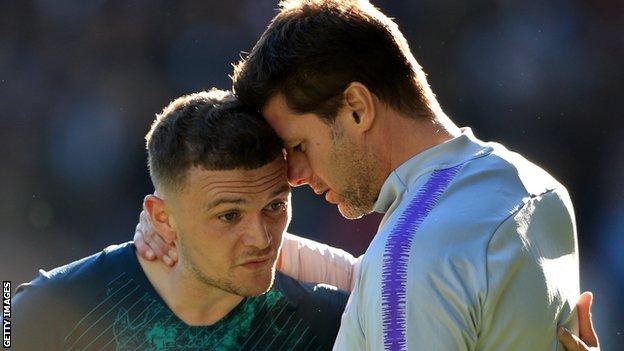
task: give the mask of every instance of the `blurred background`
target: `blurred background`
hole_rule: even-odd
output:
[[[249,51],[275,12],[276,0],[217,1],[113,0],[0,0],[0,145],[3,163],[0,167],[0,277],[16,284],[33,279],[37,268],[49,269],[97,251],[110,244],[131,240],[144,195],[153,191],[147,172],[143,138],[155,114],[174,97],[211,87],[230,88],[231,63],[237,61],[241,51]],[[581,287],[595,292],[594,318],[604,350],[624,350],[624,141],[624,3],[617,0],[515,1],[475,0],[468,2],[447,0],[395,1],[373,1],[398,22],[446,112],[461,126],[470,126],[479,138],[501,142],[547,169],[568,187],[575,205],[581,257]],[[363,253],[381,217],[372,215],[361,221],[347,221],[306,188],[294,189],[292,231],[343,248],[357,255]]]

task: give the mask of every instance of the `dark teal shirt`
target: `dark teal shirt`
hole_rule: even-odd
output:
[[[12,338],[14,350],[327,350],[332,348],[348,294],[326,285],[304,284],[278,273],[273,287],[261,296],[246,298],[224,318],[211,326],[189,326],[175,316],[157,293],[145,275],[135,255],[135,247],[131,242],[116,246],[112,246],[99,253],[48,272],[41,271],[36,279],[19,287],[13,300]]]

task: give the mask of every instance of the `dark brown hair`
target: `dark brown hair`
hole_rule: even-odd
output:
[[[269,125],[257,112],[242,105],[231,92],[214,89],[183,96],[173,101],[158,114],[146,136],[146,146],[148,154],[148,164],[152,181],[157,186],[180,189],[189,168],[193,166],[200,166],[207,170],[253,169],[263,166],[283,155],[281,141]]]
[[[269,99],[279,93],[284,95],[289,108],[298,113],[315,113],[332,122],[338,109],[342,104],[342,93],[350,82],[360,82],[385,103],[405,115],[431,118],[438,105],[429,87],[424,73],[409,50],[407,42],[395,23],[366,0],[299,0],[281,2],[279,11],[248,56],[235,66],[233,78],[234,91],[242,102],[262,109]]]

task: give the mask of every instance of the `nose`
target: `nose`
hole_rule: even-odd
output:
[[[249,223],[244,229],[244,233],[242,239],[244,245],[254,247],[261,250],[268,248],[271,244],[272,238],[267,225],[263,220],[261,215],[257,215],[255,216],[250,216]]]
[[[287,175],[289,184],[293,187],[308,184],[311,177],[313,173],[305,154],[298,153],[288,154],[287,160],[288,164],[288,170]]]

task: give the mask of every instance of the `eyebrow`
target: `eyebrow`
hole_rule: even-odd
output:
[[[286,184],[285,184],[279,188],[278,189],[271,193],[271,197],[274,197],[283,193],[288,192],[289,192],[291,188],[290,185]]]
[[[223,197],[212,202],[208,204],[206,208],[211,209],[220,205],[225,204],[234,204],[238,205],[242,204],[247,203],[247,200],[243,198],[233,197]],[[290,191],[291,187],[286,184],[272,192],[270,196],[273,197],[284,193]]]
[[[206,208],[211,209],[223,204],[235,204],[239,205],[247,202],[245,199],[241,198],[225,198],[225,197],[216,200],[208,204]]]

